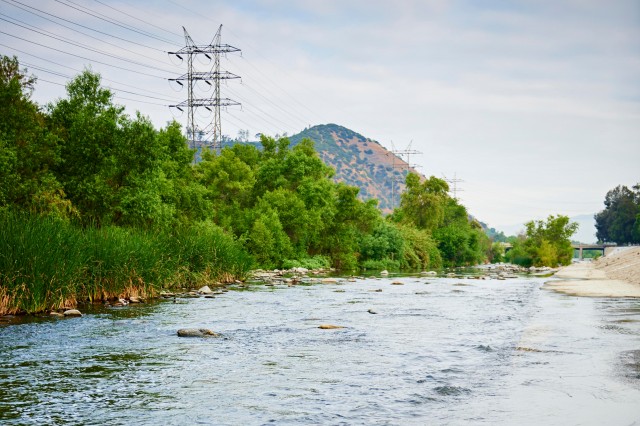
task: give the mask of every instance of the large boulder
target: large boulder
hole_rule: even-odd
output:
[[[179,329],[176,334],[180,337],[220,337],[220,334],[214,332],[208,329],[200,328],[202,329]]]
[[[75,309],[70,309],[65,311],[64,311],[63,315],[66,317],[81,317],[82,315],[82,314],[79,310]]]

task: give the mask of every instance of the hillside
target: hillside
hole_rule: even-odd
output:
[[[394,155],[377,142],[344,127],[334,124],[325,124],[311,127],[295,135],[289,137],[292,145],[296,145],[304,138],[308,138],[314,141],[316,149],[325,163],[334,168],[336,172],[334,179],[360,188],[360,198],[364,200],[374,198],[379,199],[379,208],[387,213],[392,211],[394,205],[399,203],[400,195],[404,189],[404,179],[410,166],[399,157]]]

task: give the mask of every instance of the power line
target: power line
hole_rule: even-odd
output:
[[[94,17],[125,29],[166,43],[173,44],[173,42],[169,40],[161,38],[149,33],[139,30],[119,21],[109,19],[106,15],[91,11],[89,9],[79,5],[69,0],[70,5],[60,0],[53,0],[63,5],[76,10],[80,12]]]
[[[63,27],[98,41],[128,52],[132,53],[137,56],[140,56],[165,64],[165,62],[155,58],[145,55],[139,53],[129,49],[122,47],[118,45],[104,40],[68,26],[55,21],[51,19],[44,17],[40,17],[55,24]],[[4,14],[0,14],[21,23],[44,31],[40,28],[36,27],[25,22],[9,16]],[[51,32],[45,31],[50,34],[52,34]],[[28,11],[26,12],[33,13]]]
[[[136,65],[144,66],[148,68],[164,72],[172,72],[158,67],[148,65],[116,55],[105,52],[82,44],[74,41],[71,41],[63,37],[49,34],[47,34],[48,32],[36,29],[30,28],[27,26],[16,23],[11,21],[4,18],[0,18],[0,20],[10,23],[17,26],[37,33],[74,46],[78,47],[100,54],[116,59]],[[8,15],[1,14],[0,15],[6,16]]]
[[[67,22],[72,24],[95,32],[101,34],[123,41],[143,47],[165,53],[165,50],[160,49],[130,40],[89,27],[72,21],[47,12],[29,5],[27,5],[16,0],[10,0],[13,2],[47,15],[55,18],[59,20]],[[0,0],[15,7],[40,17],[40,18],[55,22],[50,19],[40,15],[37,13],[26,9],[15,4],[10,3],[6,0]]]
[[[115,11],[125,15],[131,18],[151,26],[161,30],[162,31],[166,32],[174,36],[180,37],[180,35],[164,28],[151,23],[137,17],[125,12],[118,9],[99,0],[93,0],[96,2]]]
[[[81,73],[82,71],[72,67],[44,58],[4,44],[0,43],[0,47],[1,46],[8,48],[21,53],[41,60],[64,68],[69,69],[77,73]],[[103,77],[101,76],[102,80],[126,87],[133,88],[142,91],[150,93],[156,95],[162,95],[162,94],[135,86],[124,83],[117,82]],[[27,65],[27,63],[23,61],[19,62],[28,66],[35,67],[35,65]],[[169,102],[173,102],[176,100],[172,100]]]
[[[127,100],[129,101],[141,103],[154,105],[161,106],[168,106],[165,104],[161,104],[153,102],[139,100],[120,96],[116,94],[113,94],[113,97],[117,99]],[[61,83],[55,82],[48,80],[39,78],[37,82],[45,82],[51,84],[53,84],[59,86],[66,87],[66,85]]]
[[[95,60],[58,49],[36,42],[2,31],[0,31],[1,34],[4,34],[21,40],[30,43],[49,49],[72,56],[80,58],[86,60],[115,68],[131,72],[138,74],[149,76],[162,79],[167,78],[162,76],[147,73],[136,70],[131,69]]]

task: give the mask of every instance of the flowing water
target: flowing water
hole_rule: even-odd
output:
[[[391,285],[393,278],[288,287],[251,286],[249,290],[231,291],[213,299],[183,299],[146,305],[97,310],[81,318],[20,320],[20,324],[0,325],[0,424],[120,424],[171,425],[351,424],[383,425],[468,424],[623,425],[640,424],[640,304],[637,300],[571,297],[541,289],[544,278],[524,277],[505,281],[407,276],[399,278],[405,285]],[[224,334],[222,338],[178,338],[177,328],[208,328]],[[344,329],[322,330],[317,326],[327,323],[341,325]]]

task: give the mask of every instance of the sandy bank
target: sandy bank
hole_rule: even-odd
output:
[[[561,269],[554,277],[561,279],[547,282],[543,287],[574,296],[607,297],[640,297],[640,247],[626,248],[594,262],[584,262],[576,263]]]

